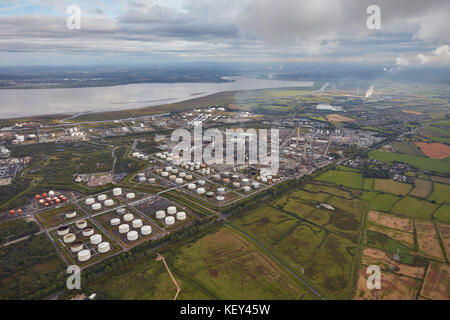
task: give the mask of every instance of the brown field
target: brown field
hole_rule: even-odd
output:
[[[428,198],[428,197],[433,190],[433,186],[432,182],[428,180],[416,179],[414,188],[410,193],[411,196],[413,196],[425,199]]]
[[[438,182],[446,184],[450,184],[450,178],[441,177],[437,176],[431,176],[432,181]]]
[[[413,187],[409,184],[403,183],[388,179],[375,179],[375,190],[378,191],[404,196],[408,194],[412,188]]]
[[[450,300],[450,266],[443,264],[435,262],[430,262],[423,285],[421,291],[420,295],[424,297],[429,299],[440,300]]]
[[[434,224],[430,223],[422,222],[424,223],[415,222],[415,227],[416,227],[419,249],[419,250],[429,256],[443,261],[444,259],[442,251],[439,243],[438,238]]]
[[[446,144],[436,143],[432,143],[430,144],[422,142],[416,142],[416,145],[420,148],[421,148],[422,152],[427,156],[434,159],[444,159],[450,156],[450,146],[444,145]]]
[[[445,252],[446,250],[447,259],[450,258],[450,225],[438,224],[437,223],[437,228],[438,230],[444,246]]]
[[[382,272],[381,277],[381,289],[376,291],[376,300],[415,300],[419,289],[420,281],[388,272]],[[368,290],[366,282],[368,277],[366,273],[366,267],[362,267],[359,273],[358,284],[355,296],[355,299],[360,300],[374,300],[375,298],[374,292]]]
[[[355,121],[355,120],[349,117],[344,116],[337,114],[330,114],[326,116],[328,121],[333,122],[351,122]]]
[[[401,263],[393,259],[384,252],[380,250],[371,248],[365,248],[363,252],[363,258],[362,260],[364,265],[380,265],[381,270],[389,270],[396,273],[410,277],[422,279],[424,275],[425,271],[425,267],[416,267],[404,264]]]
[[[402,231],[407,232],[413,232],[412,223],[410,219],[402,218],[387,214],[375,211],[370,211],[368,216],[369,220],[374,223],[385,227]]]
[[[389,229],[377,226],[370,226],[367,230],[375,231],[386,235],[393,239],[398,241],[407,246],[413,249],[414,243],[413,233],[408,233],[397,230]]]
[[[423,113],[421,112],[412,111],[408,110],[402,110],[403,113],[410,114],[419,115],[423,115]]]

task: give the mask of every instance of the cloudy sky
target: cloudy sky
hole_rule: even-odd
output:
[[[320,61],[357,62],[386,65],[390,68],[405,68],[424,65],[450,65],[450,0],[208,0],[101,0],[97,1],[79,0],[0,0],[0,65],[10,65],[53,64],[62,65],[131,63],[135,64],[178,61],[264,62],[271,61]],[[67,29],[67,7],[74,4],[81,9],[81,30]],[[378,5],[381,10],[381,30],[369,30],[366,22],[370,15],[366,9],[371,5]]]

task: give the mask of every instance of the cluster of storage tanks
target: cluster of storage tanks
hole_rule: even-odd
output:
[[[256,178],[257,181],[261,181],[262,183],[266,183],[270,184],[275,183],[280,181],[282,179],[278,176],[268,175],[261,175]]]
[[[169,179],[170,181],[175,183],[179,185],[183,184],[186,181],[191,181],[193,180],[193,176],[181,171],[181,173],[178,169],[171,167],[167,167],[163,169],[159,169],[155,170],[156,174],[157,174],[166,179]]]
[[[180,161],[179,156],[173,154],[168,152],[164,152],[162,153],[156,153],[156,157],[166,161],[171,162],[176,165],[178,165],[184,169],[190,171],[196,171],[200,173],[202,175],[209,175],[214,173],[214,168],[208,167],[205,163],[197,162],[184,162]],[[166,172],[168,171],[167,169]]]
[[[138,152],[134,152],[133,151],[132,156],[135,158],[146,161],[149,160],[148,156],[145,155]]]
[[[252,191],[252,189],[256,189],[255,190],[260,188],[260,183],[258,182],[252,182],[250,179],[246,178],[242,178],[238,175],[236,174],[232,174],[228,172],[225,172],[221,174],[217,174],[213,176],[213,180],[229,185],[236,189],[242,188],[243,191],[247,193]]]
[[[187,216],[186,213],[181,211],[179,212],[175,206],[171,206],[164,210],[160,210],[156,212],[156,218],[160,220],[163,220],[166,225],[174,225],[177,220],[180,221],[186,220]]]
[[[85,249],[85,244],[81,241],[77,241],[77,237],[75,233],[71,233],[68,225],[62,226],[57,229],[57,233],[60,238],[61,236],[63,242],[66,246],[70,246],[70,251],[75,254],[76,253],[79,261],[82,262],[88,261],[91,257],[91,252],[89,248]],[[88,226],[87,220],[78,220],[75,224],[76,229],[81,233],[84,238],[89,238],[89,244],[93,247],[97,246],[97,251],[100,253],[106,253],[110,250],[110,246],[109,242],[103,241],[102,234],[95,234],[94,228]]]
[[[98,211],[102,209],[102,207],[106,207],[106,208],[114,206],[116,204],[113,199],[108,198],[106,194],[101,194],[96,197],[97,198],[92,197],[85,200],[85,204],[90,207],[95,211]],[[121,188],[116,188],[114,189],[113,190],[113,196],[116,197],[121,196],[123,193]],[[131,200],[136,198],[136,194],[134,193],[128,193],[127,192],[126,197],[127,200]]]
[[[139,183],[145,183],[154,184],[156,183],[156,179],[151,177],[147,178],[146,174],[144,173],[139,173],[136,178]]]
[[[39,206],[44,207],[49,207],[54,205],[58,205],[67,202],[68,199],[62,194],[57,195],[55,191],[51,190],[49,192],[45,192],[41,194],[37,194],[36,193],[35,198],[38,202]]]
[[[123,235],[127,234],[126,235],[127,240],[131,242],[131,241],[135,241],[139,239],[139,235],[138,230],[142,236],[146,236],[152,234],[152,228],[148,225],[144,225],[142,219],[135,219],[133,214],[127,212],[125,208],[120,208],[116,210],[117,217],[110,220],[110,225],[118,228],[118,232]],[[134,229],[136,230],[131,230],[130,225]]]

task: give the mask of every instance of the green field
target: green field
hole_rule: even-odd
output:
[[[438,183],[434,182],[433,187],[434,191],[428,199],[428,200],[437,202],[438,203],[450,203],[450,185]]]
[[[433,214],[434,218],[435,218],[442,221],[450,223],[450,205],[448,204],[444,204]]]
[[[392,209],[392,213],[393,213],[410,217],[415,218],[427,219],[431,219],[433,213],[438,207],[438,205],[429,202],[425,200],[420,200],[413,197],[407,196],[396,203]]]
[[[416,179],[414,183],[414,188],[409,195],[413,196],[426,199],[430,194],[433,190],[433,184],[431,181],[427,180],[420,179]]]
[[[414,155],[421,156],[425,156],[419,147],[413,142],[401,142],[397,141],[392,143],[392,146],[396,152],[404,154]]]
[[[388,194],[378,194],[373,200],[369,201],[370,205],[370,209],[378,211],[389,212],[396,201],[400,200],[400,197],[394,195]]]
[[[434,159],[418,156],[408,155],[396,153],[379,151],[380,150],[376,150],[368,153],[370,158],[385,162],[391,164],[394,162],[400,162],[408,164],[417,168],[441,173],[445,173],[450,171],[450,159],[446,159],[442,160]]]
[[[331,187],[326,185],[308,184],[303,187],[303,189],[307,190],[307,191],[319,193],[319,192],[326,193],[332,195],[334,195],[348,199],[352,199],[353,195],[348,191],[343,190],[336,187]]]
[[[363,189],[367,191],[372,191],[374,186],[374,179],[370,178],[365,178],[364,180],[364,184]]]
[[[327,171],[315,179],[315,180],[319,181],[332,183],[337,185],[341,185],[349,188],[356,189],[363,189],[364,183],[363,179],[362,174],[355,172],[344,171],[338,170],[331,170]]]
[[[76,208],[74,204],[70,204],[64,206],[47,211],[39,213],[35,215],[37,219],[43,226],[47,228],[79,219],[79,218],[84,216],[84,213],[80,210]],[[71,219],[68,219],[63,215],[67,212],[73,211],[77,211],[77,216]]]
[[[381,192],[389,193],[400,196],[404,196],[409,193],[412,188],[413,187],[409,184],[404,183],[393,181],[395,180],[383,179],[376,179],[375,182],[375,190]]]

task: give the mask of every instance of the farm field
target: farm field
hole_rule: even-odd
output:
[[[191,280],[196,282],[213,294],[218,299],[309,299],[313,297],[309,291],[296,283],[286,275],[284,271],[265,255],[259,251],[250,243],[236,233],[227,228],[223,228],[213,234],[208,235],[187,246],[183,246],[176,251],[173,263],[175,270]]]
[[[377,232],[385,235],[412,249],[414,246],[414,237],[412,233],[409,233],[397,230],[387,228],[376,225],[372,225],[368,227],[368,230]]]
[[[431,158],[436,159],[444,159],[450,156],[450,146],[440,143],[434,143],[430,144],[422,142],[416,142],[416,144],[422,151],[425,155]]]
[[[401,199],[400,197],[394,195],[388,194],[377,194],[374,198],[369,200],[370,205],[370,209],[379,211],[390,212],[394,204],[395,203]]]
[[[342,185],[342,186],[354,189],[363,189],[364,183],[363,179],[362,174],[355,172],[344,171],[338,170],[329,170],[324,173],[315,179],[315,180],[319,181],[332,183],[338,185]]]
[[[431,181],[427,180],[420,179],[416,179],[414,183],[414,187],[413,189],[410,193],[411,196],[413,196],[425,199],[430,195],[433,190],[433,184]]]
[[[418,146],[413,142],[403,142],[396,141],[391,144],[394,150],[399,153],[406,154],[422,156],[424,156],[424,154]]]
[[[434,191],[428,199],[430,201],[434,201],[438,203],[450,203],[450,185],[434,182],[433,187]]]
[[[450,225],[438,224],[436,224],[436,226],[441,237],[445,253],[447,257],[447,261],[450,256]]]
[[[450,266],[448,265],[435,262],[430,262],[424,281],[424,283],[420,292],[420,296],[428,299],[443,300],[450,300]]]
[[[393,215],[374,211],[370,211],[368,215],[368,221],[372,222],[381,226],[406,232],[413,232],[413,228],[412,223],[410,219],[401,218]]]
[[[420,156],[416,156],[397,153],[376,150],[369,152],[369,157],[381,161],[391,164],[394,162],[400,162],[408,164],[417,168],[441,173],[445,173],[450,171],[450,160],[444,159],[445,160],[436,159],[432,159]]]
[[[396,203],[392,209],[392,213],[410,217],[415,218],[427,219],[427,220],[431,219],[433,213],[438,207],[438,205],[432,203],[425,200],[420,200],[416,198],[407,196]]]
[[[435,227],[433,223],[429,223],[421,222],[423,223],[415,222],[415,226],[417,231],[417,239],[419,247],[419,251],[426,254],[428,256],[436,259],[441,261],[445,261],[445,259],[441,247],[439,243],[438,238]]]
[[[433,214],[434,218],[435,218],[442,221],[450,223],[450,205],[448,204],[444,204]]]
[[[375,191],[390,193],[395,195],[404,196],[409,193],[412,188],[413,187],[409,184],[403,183],[388,179],[375,179]]]

